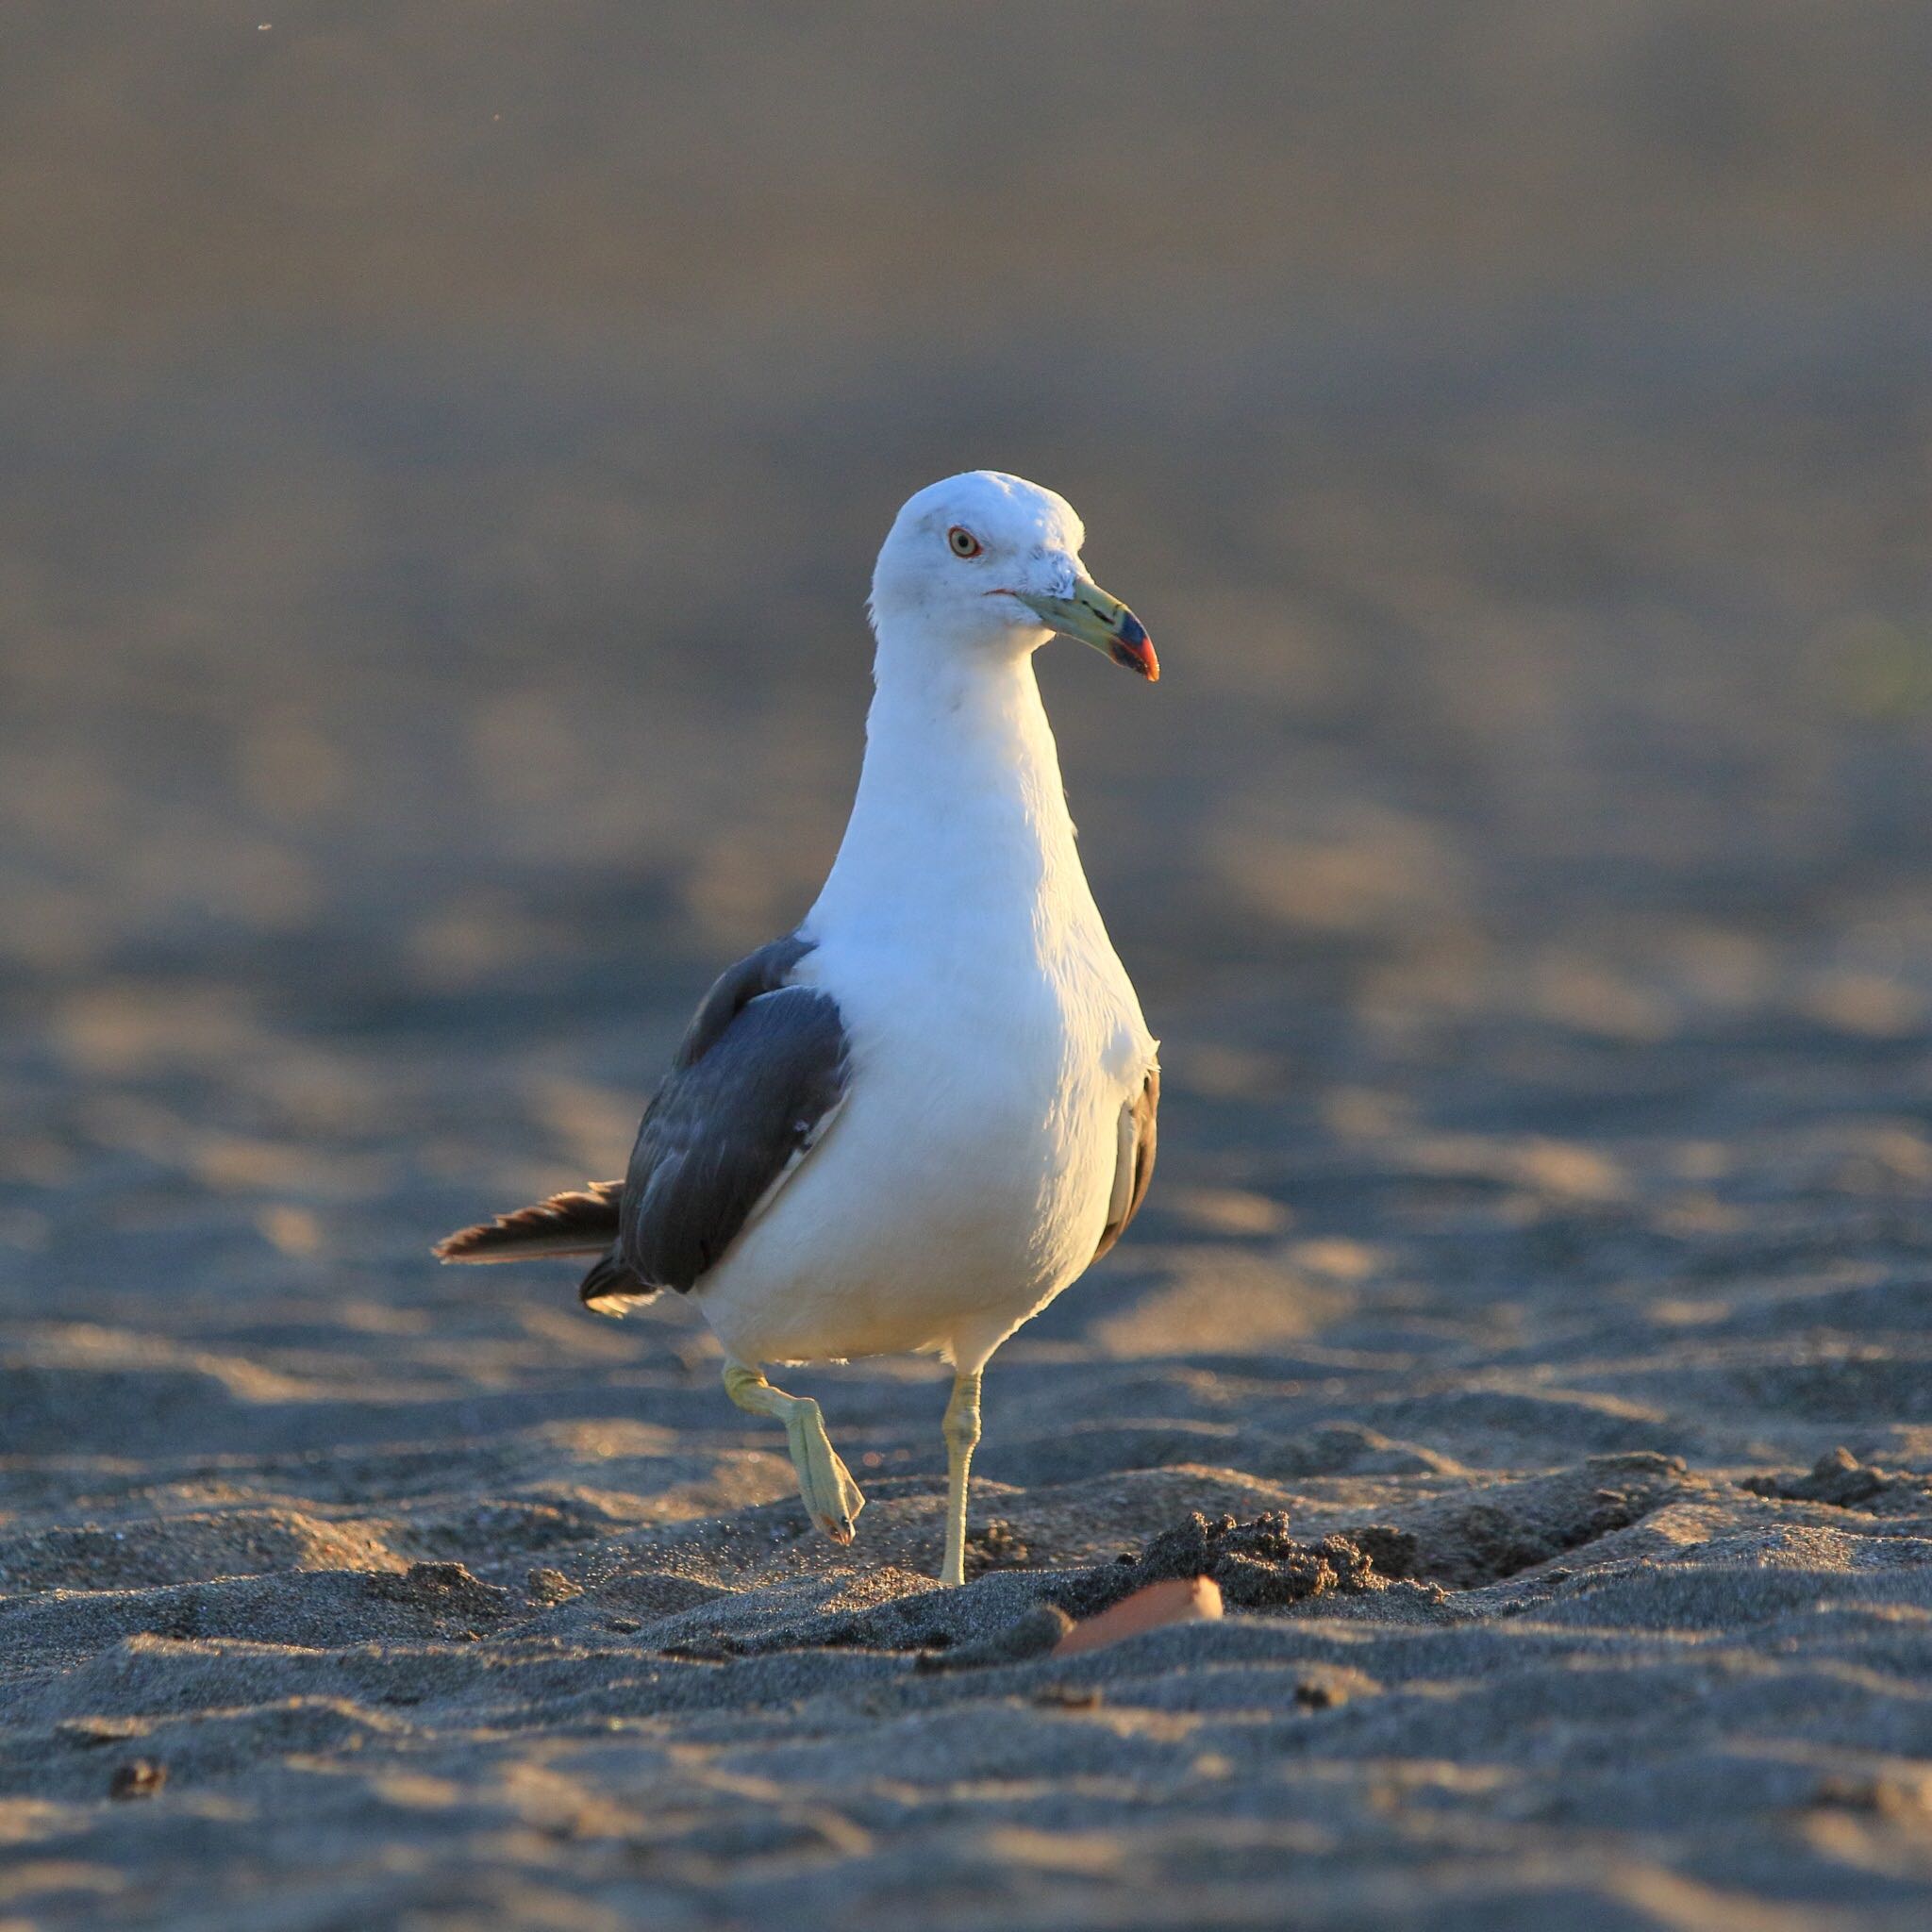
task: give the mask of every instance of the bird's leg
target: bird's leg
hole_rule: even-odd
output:
[[[815,1525],[834,1541],[845,1546],[854,1541],[856,1520],[864,1506],[864,1498],[826,1436],[819,1405],[813,1399],[794,1397],[772,1386],[758,1369],[732,1361],[724,1368],[724,1386],[733,1403],[751,1413],[776,1418],[784,1424],[803,1502]]]
[[[944,1553],[940,1583],[943,1586],[958,1586],[964,1583],[963,1563],[967,1524],[968,1489],[972,1457],[980,1435],[980,1392],[982,1370],[976,1368],[958,1373],[942,1425],[948,1452],[948,1492]]]

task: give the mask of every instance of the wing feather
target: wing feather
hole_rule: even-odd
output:
[[[1141,1207],[1152,1179],[1157,1147],[1157,1125],[1159,1091],[1159,1071],[1158,1065],[1149,1069],[1140,1093],[1123,1107],[1120,1117],[1119,1150],[1108,1221],[1094,1256],[1096,1261],[1115,1244]]]
[[[791,975],[813,943],[795,933],[757,951],[721,975],[698,1008],[667,1077],[643,1116],[624,1186],[617,1240],[581,1286],[586,1304],[608,1313],[665,1288],[690,1292],[770,1202],[829,1125],[844,1095],[848,1068],[846,1037],[836,1000],[821,990],[795,984]]]
[[[599,1257],[580,1287],[581,1297],[596,1311],[616,1313],[667,1287],[688,1292],[719,1261],[751,1220],[762,1213],[830,1125],[844,1096],[849,1064],[845,1033],[837,1003],[827,992],[795,983],[793,974],[815,942],[795,932],[760,948],[723,973],[701,1002],[676,1051],[670,1073],[644,1113],[625,1178],[558,1195],[452,1235],[435,1249],[444,1260],[494,1261],[563,1255]]]
[[[689,1291],[720,1260],[772,1189],[808,1150],[845,1091],[846,1038],[837,1004],[827,993],[808,987],[787,987],[754,998],[740,1008],[701,1058],[669,1076],[642,1123],[625,1188],[617,1254],[645,1285]]]

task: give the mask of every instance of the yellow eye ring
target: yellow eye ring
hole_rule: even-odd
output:
[[[949,528],[947,541],[951,549],[956,556],[962,558],[970,558],[980,555],[983,547],[978,540],[964,526],[956,525]]]

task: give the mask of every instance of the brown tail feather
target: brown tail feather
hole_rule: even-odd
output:
[[[615,1241],[619,1227],[619,1205],[623,1181],[597,1182],[586,1190],[562,1192],[541,1202],[451,1234],[436,1244],[433,1252],[444,1262],[485,1263],[518,1261],[547,1257],[602,1254]]]

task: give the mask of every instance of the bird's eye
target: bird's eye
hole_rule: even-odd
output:
[[[981,554],[982,546],[979,541],[964,526],[954,525],[948,533],[949,545],[955,555],[962,558],[971,558]]]

